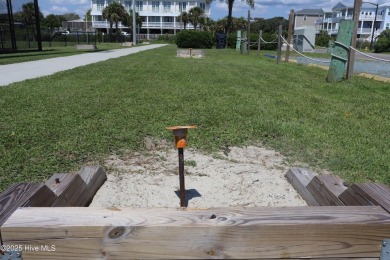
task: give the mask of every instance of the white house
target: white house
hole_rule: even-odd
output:
[[[363,3],[359,17],[358,31],[357,32],[358,38],[364,38],[370,41],[373,31],[374,33],[374,39],[384,30],[390,28],[390,2],[378,6],[378,12],[376,13],[377,6],[372,4],[367,3]],[[322,18],[319,19],[315,22],[317,30],[323,30],[327,31],[329,35],[334,35],[338,33],[339,25],[342,20],[352,20],[353,16],[354,8],[353,6],[347,6],[340,2],[339,2],[330,10],[323,10],[324,14]]]
[[[210,4],[207,4],[205,0],[159,0],[140,0],[135,2],[135,9],[139,14],[142,19],[142,27],[140,28],[140,32],[148,35],[151,34],[176,33],[176,31],[183,29],[183,25],[178,17],[182,11],[187,11],[195,6],[202,8],[205,12],[206,17],[210,17]],[[129,13],[132,8],[132,0],[91,0],[92,27],[96,29],[108,29],[110,26],[108,21],[103,18],[102,14],[102,10],[112,2],[120,2]],[[188,24],[186,28],[189,29],[193,29],[192,25]],[[126,28],[121,24],[118,26],[122,29]]]

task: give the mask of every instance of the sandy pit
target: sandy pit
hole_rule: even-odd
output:
[[[185,150],[184,154],[185,166],[185,181],[187,193],[188,207],[195,208],[229,207],[240,206],[246,207],[265,206],[304,206],[308,204],[300,197],[284,176],[289,167],[285,162],[285,158],[277,152],[256,146],[248,146],[246,147],[231,147],[215,154],[205,154],[190,148]],[[164,140],[156,142],[148,139],[145,144],[146,150],[141,152],[122,151],[120,155],[113,155],[109,157],[104,166],[108,176],[107,180],[95,196],[90,207],[180,207],[179,193],[178,158],[177,150],[168,142]]]

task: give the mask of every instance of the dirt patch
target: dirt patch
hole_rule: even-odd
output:
[[[185,179],[188,202],[188,207],[197,208],[226,207],[241,206],[249,207],[262,206],[302,206],[307,205],[296,192],[284,176],[289,167],[285,162],[285,158],[277,152],[256,146],[226,148],[219,153],[211,155],[201,153],[193,149],[186,149],[184,154],[185,158]],[[156,142],[147,138],[144,143],[147,152],[125,152],[121,155],[113,155],[107,160],[105,165],[108,175],[107,181],[98,192],[90,206],[95,207],[180,207],[180,201],[178,195],[179,186],[177,150],[172,148],[164,141]]]

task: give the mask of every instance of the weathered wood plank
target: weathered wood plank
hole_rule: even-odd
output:
[[[13,244],[55,247],[55,251],[47,252],[40,250],[36,252],[27,251],[22,253],[28,259],[115,259],[160,258],[170,259],[185,258],[296,258],[300,257],[313,258],[346,258],[351,257],[364,258],[379,257],[382,240],[390,235],[390,215],[380,207],[302,207],[280,208],[222,208],[202,210],[190,209],[185,210],[157,208],[147,209],[50,208],[19,208],[6,222],[0,230],[5,244]]]
[[[70,173],[57,173],[52,175],[50,179],[46,183],[47,187],[51,189],[57,197],[51,206],[54,207],[61,207],[80,206],[84,205],[80,205],[83,201],[79,199],[82,195],[87,193],[86,188],[87,190],[87,185],[83,180],[78,174]]]
[[[339,177],[335,175],[320,175],[314,177],[307,186],[307,189],[312,195],[319,204],[321,206],[344,206],[343,202],[337,197],[344,191],[348,188],[344,186],[344,181]]]
[[[37,183],[16,183],[9,186],[5,191],[0,194],[0,227],[4,223],[9,216],[19,207],[25,203],[29,198],[41,185]]]
[[[286,174],[286,177],[291,184],[300,195],[306,202],[309,206],[319,206],[319,204],[314,198],[310,192],[308,191],[306,187],[314,177],[315,176],[310,170],[303,168],[290,168]]]
[[[365,183],[361,184],[354,184],[351,186],[340,195],[339,198],[341,200],[347,205],[374,205],[381,206],[390,213],[390,189],[387,185],[383,184],[373,183]]]
[[[104,183],[106,181],[107,177],[105,172],[103,168],[99,166],[86,166],[81,168],[79,174],[80,176],[86,184],[86,193],[81,196],[80,201],[80,206],[85,206],[89,205],[96,193]]]
[[[22,205],[20,206],[25,207],[47,207],[51,206],[56,199],[57,197],[51,189],[46,186],[48,185],[42,184],[40,186],[32,196]]]

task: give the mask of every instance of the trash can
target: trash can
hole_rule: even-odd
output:
[[[217,33],[216,36],[216,47],[217,49],[221,49],[225,48],[226,44],[226,34],[224,33]]]

